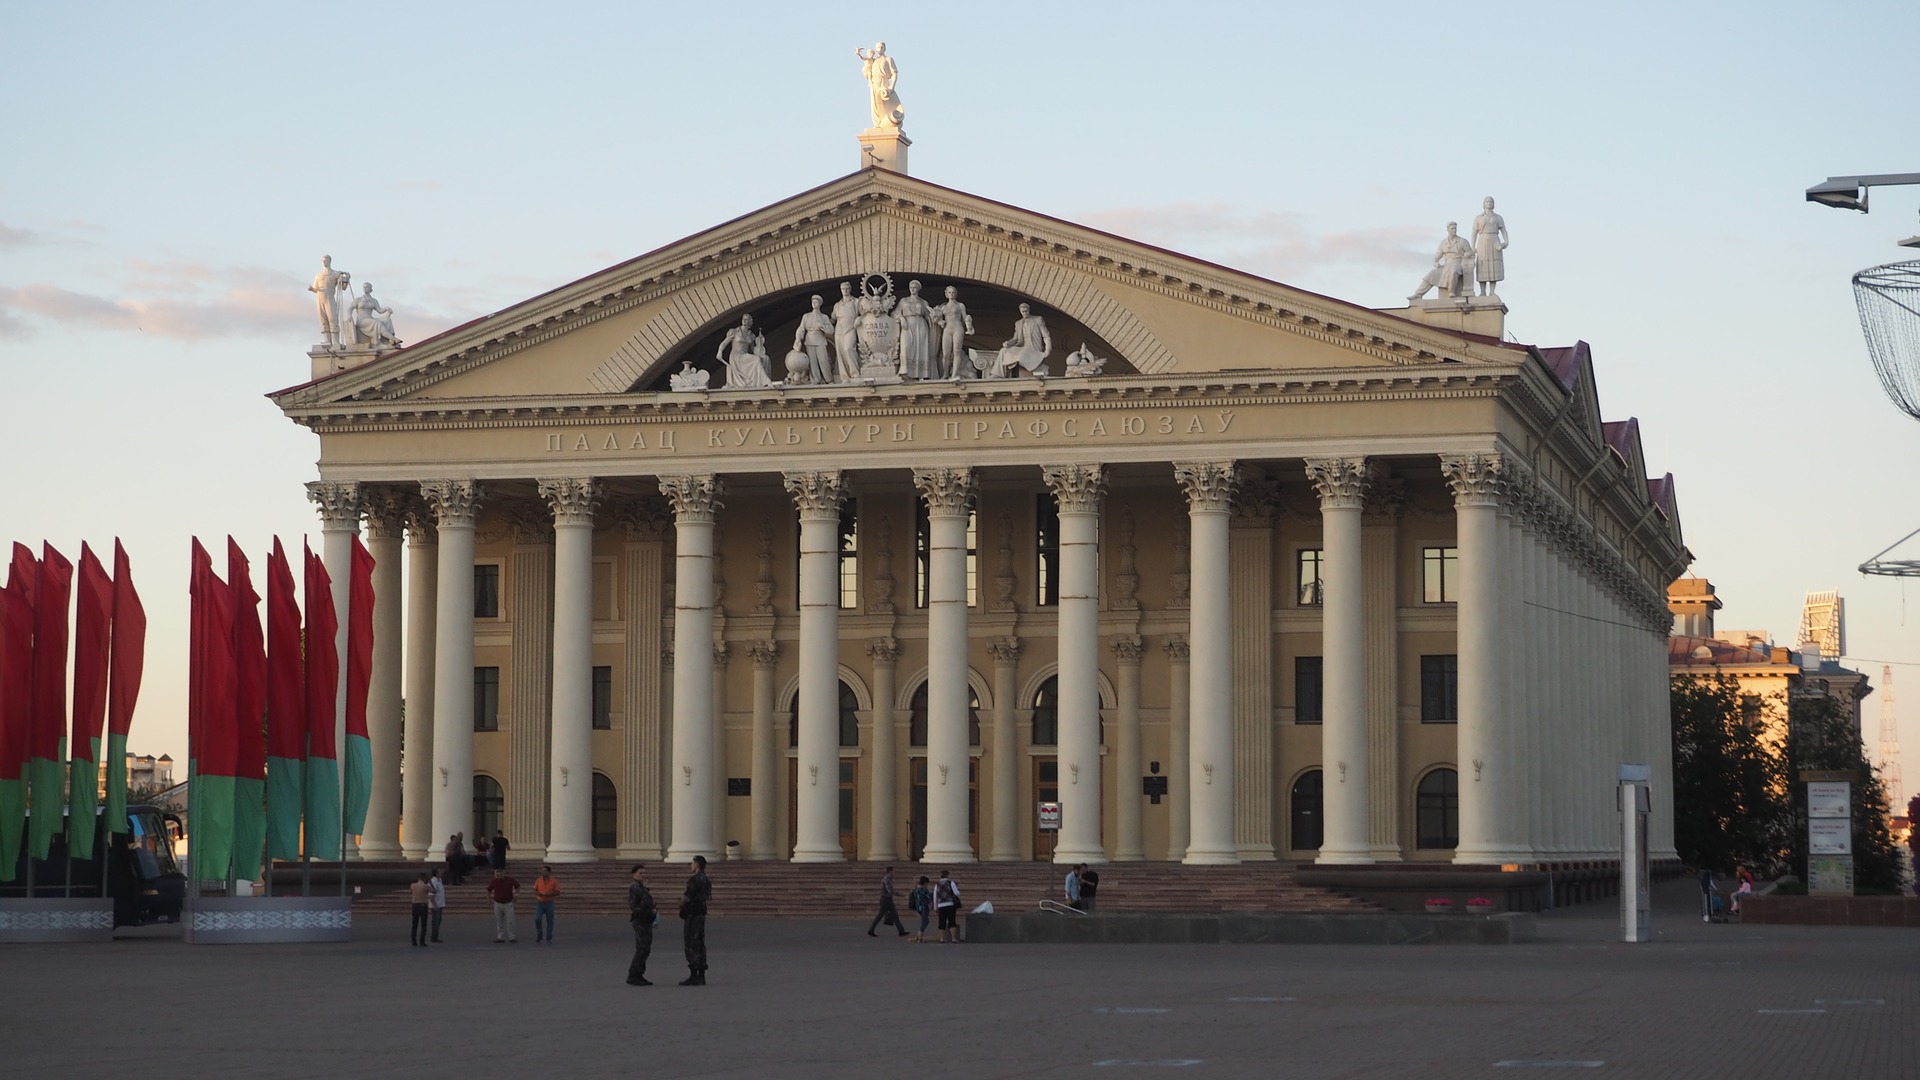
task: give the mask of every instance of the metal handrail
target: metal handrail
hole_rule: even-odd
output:
[[[1042,898],[1039,902],[1039,911],[1080,916],[1085,916],[1089,913],[1048,898]]]

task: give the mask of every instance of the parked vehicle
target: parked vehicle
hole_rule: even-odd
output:
[[[128,832],[109,837],[102,807],[91,857],[68,859],[65,824],[54,836],[48,858],[31,860],[22,852],[12,881],[0,883],[0,897],[81,898],[108,896],[114,900],[115,927],[180,921],[187,885],[174,851],[174,841],[181,828],[179,816],[150,805],[128,806]],[[32,884],[28,892],[29,870]]]

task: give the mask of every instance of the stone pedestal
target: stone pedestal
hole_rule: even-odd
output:
[[[379,355],[373,348],[332,348],[320,343],[311,348],[308,353],[311,363],[311,377],[316,380],[370,363]],[[898,171],[904,171],[904,163]]]
[[[1383,314],[1393,315],[1451,331],[1470,333],[1497,338],[1504,338],[1504,316],[1509,312],[1503,301],[1495,296],[1446,297],[1418,300],[1403,308],[1380,309]]]
[[[858,137],[861,147],[860,168],[879,167],[904,174],[908,174],[908,150],[912,142],[900,129],[870,128],[860,133]]]

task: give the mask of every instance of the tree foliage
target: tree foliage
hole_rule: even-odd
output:
[[[1677,851],[1687,864],[1727,872],[1741,862],[1764,872],[1785,867],[1792,819],[1789,813],[1786,764],[1781,753],[1766,737],[1766,706],[1751,707],[1736,681],[1722,673],[1711,677],[1676,676],[1671,686],[1675,841]]]
[[[1826,694],[1794,694],[1789,703],[1789,731],[1786,754],[1791,784],[1792,812],[1795,825],[1790,837],[1792,871],[1803,880],[1807,880],[1806,785],[1796,782],[1802,770],[1835,770],[1852,772],[1852,838],[1855,890],[1859,894],[1899,894],[1904,882],[1903,864],[1888,826],[1889,806],[1885,788],[1867,756],[1858,732],[1837,701]]]

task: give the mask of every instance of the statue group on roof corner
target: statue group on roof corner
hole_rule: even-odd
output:
[[[360,296],[352,295],[350,273],[333,268],[330,255],[322,255],[322,266],[308,289],[314,293],[323,346],[329,353],[348,349],[370,349],[377,352],[401,347],[392,319],[392,311],[373,297],[373,284],[364,282]]]
[[[1447,223],[1447,236],[1441,242],[1432,267],[1421,280],[1408,302],[1421,301],[1431,289],[1439,288],[1441,298],[1463,302],[1473,295],[1473,286],[1477,281],[1479,297],[1497,297],[1497,284],[1504,279],[1504,252],[1510,239],[1504,220],[1494,209],[1494,199],[1489,195],[1483,201],[1483,211],[1472,223],[1473,238],[1471,242],[1459,235],[1456,221]]]

